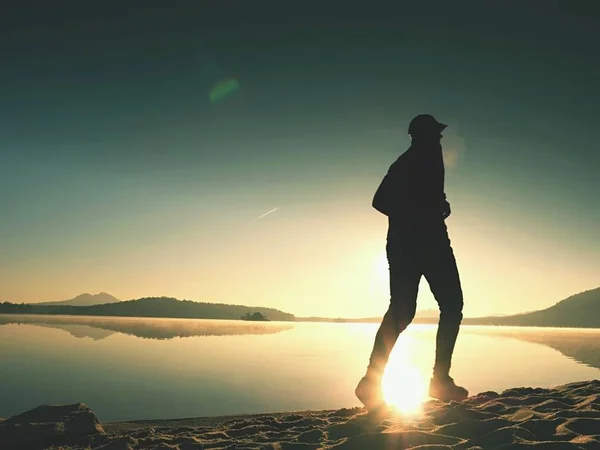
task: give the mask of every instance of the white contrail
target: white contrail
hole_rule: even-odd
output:
[[[252,223],[270,214],[278,209],[278,207],[275,208],[261,215],[254,219],[250,222],[248,223]]]

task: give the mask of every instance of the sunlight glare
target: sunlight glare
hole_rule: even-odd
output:
[[[386,283],[389,276],[389,267],[386,253],[382,251],[377,257],[375,264],[375,268],[377,276],[380,282]]]
[[[378,250],[373,252],[371,267],[370,293],[373,298],[380,299],[386,299],[389,295],[389,270],[387,258],[385,251]]]
[[[422,410],[423,403],[428,399],[427,386],[423,375],[415,366],[405,362],[402,364],[389,365],[382,380],[384,396],[386,402],[400,413],[407,415],[414,415],[419,414]]]

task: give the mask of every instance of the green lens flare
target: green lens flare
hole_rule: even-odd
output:
[[[218,83],[210,90],[209,95],[210,102],[213,103],[217,102],[223,99],[232,94],[240,88],[240,84],[235,79],[231,78],[229,79],[223,80]]]

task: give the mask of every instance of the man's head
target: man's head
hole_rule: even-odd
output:
[[[408,133],[414,142],[414,140],[425,141],[423,140],[432,141],[439,141],[442,137],[441,132],[448,126],[439,122],[430,114],[421,114],[413,118],[409,126]]]

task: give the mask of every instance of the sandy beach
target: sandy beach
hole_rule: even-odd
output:
[[[82,404],[55,406],[44,406],[0,421],[0,447],[4,450],[17,449],[48,450],[87,449],[119,450],[142,449],[165,450],[222,449],[270,449],[274,450],[297,449],[429,449],[566,449],[600,449],[600,380],[568,384],[550,389],[532,388],[514,388],[501,393],[489,392],[477,394],[460,403],[444,403],[432,400],[424,404],[421,412],[410,416],[391,412],[379,416],[369,415],[362,408],[343,409],[335,411],[314,411],[223,417],[109,423],[101,424],[91,409]]]

